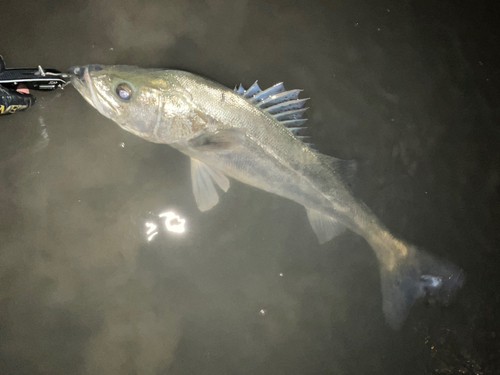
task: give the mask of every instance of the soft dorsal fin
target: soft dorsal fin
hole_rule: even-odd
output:
[[[303,131],[307,128],[303,126],[307,119],[301,117],[308,108],[303,107],[308,98],[301,99],[297,98],[302,90],[297,89],[293,90],[286,90],[283,83],[279,83],[265,90],[261,89],[256,81],[247,91],[241,84],[235,87],[234,91],[247,99],[261,109],[266,111],[287,128],[299,139],[307,143],[307,137],[302,136]]]
[[[353,180],[357,171],[357,164],[355,160],[348,160],[340,159],[330,156],[322,154],[318,154],[320,160],[336,174],[340,176],[345,182],[351,183]]]

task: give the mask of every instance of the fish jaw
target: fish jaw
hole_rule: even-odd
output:
[[[104,116],[113,120],[116,118],[117,106],[105,97],[99,93],[92,79],[91,73],[93,75],[104,68],[100,65],[96,64],[88,64],[90,65],[76,66],[70,68],[68,72],[71,76],[71,83],[84,98],[85,100],[100,112]]]

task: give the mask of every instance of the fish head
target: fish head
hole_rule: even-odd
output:
[[[174,81],[159,74],[164,71],[149,69],[144,69],[134,66],[116,65],[110,66],[94,64],[70,67],[71,83],[83,97],[104,116],[111,119],[124,129],[144,139],[159,143],[168,143],[175,140],[175,133],[171,127],[172,119],[185,117],[190,110],[189,105],[186,105],[185,95]],[[168,116],[164,115],[167,108]]]

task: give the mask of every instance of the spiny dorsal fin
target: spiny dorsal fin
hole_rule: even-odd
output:
[[[282,93],[286,91],[284,86],[283,83],[278,83],[273,86],[254,95],[252,99],[252,101],[257,103],[265,100],[277,94]]]
[[[272,115],[277,120],[286,127],[299,139],[307,143],[308,137],[303,136],[304,124],[307,120],[302,118],[303,114],[308,108],[303,107],[308,98],[302,99],[297,98],[302,90],[297,89],[287,91],[281,82],[265,90],[261,90],[256,81],[247,91],[241,84],[235,87],[234,91],[250,101],[258,107]]]
[[[254,96],[262,91],[259,86],[257,81],[255,81],[253,85],[250,86],[248,90],[245,90],[241,83],[240,85],[235,87],[234,91],[240,94],[244,97],[248,99],[250,99],[254,97]]]

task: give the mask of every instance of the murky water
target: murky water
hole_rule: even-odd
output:
[[[200,214],[192,197],[188,158],[167,146],[151,144],[123,131],[92,108],[70,87],[62,91],[38,94],[36,107],[24,113],[0,118],[0,374],[419,374],[496,373],[500,351],[497,312],[500,307],[498,246],[500,163],[498,34],[492,9],[455,7],[446,2],[319,1],[315,2],[255,1],[88,1],[66,2],[4,2],[1,27],[3,57],[9,66],[42,66],[63,69],[83,63],[117,63],[190,70],[230,86],[240,82],[249,85],[257,78],[263,87],[282,81],[290,88],[303,88],[310,100],[310,133],[320,152],[360,162],[354,190],[397,235],[463,267],[469,280],[456,301],[448,307],[418,304],[401,331],[393,332],[383,321],[377,261],[365,241],[349,232],[320,247],[301,206],[236,182],[213,210]]]

